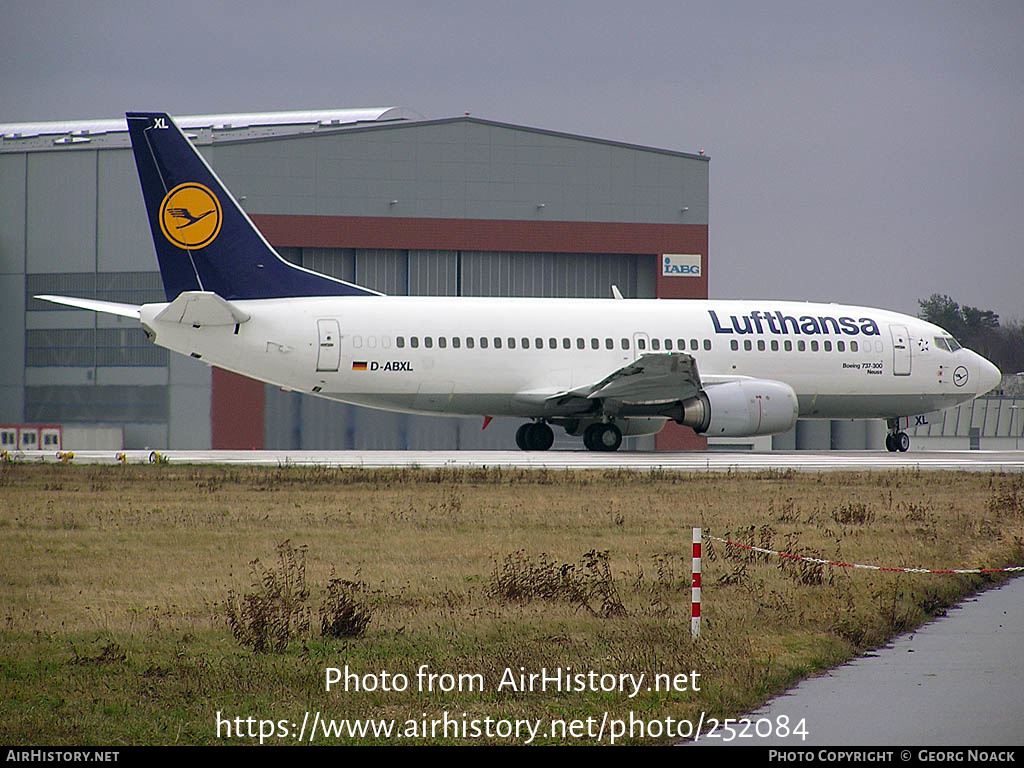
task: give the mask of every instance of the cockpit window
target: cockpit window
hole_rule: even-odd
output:
[[[934,337],[934,343],[937,348],[947,351],[950,351],[945,339],[941,337]]]
[[[952,337],[945,337],[950,351],[955,352],[963,347]]]

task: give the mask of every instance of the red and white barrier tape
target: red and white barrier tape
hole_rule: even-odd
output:
[[[833,567],[866,569],[887,572],[934,574],[986,574],[1024,572],[1024,566],[1015,566],[1000,568],[944,569],[935,569],[900,567],[892,567],[841,562],[793,554],[764,548],[732,541],[727,539],[706,535],[706,540],[722,543],[727,546],[779,557],[786,559],[814,563]]]
[[[701,620],[701,573],[702,537],[700,528],[693,528],[692,549],[692,588],[691,625],[691,634],[693,638],[699,637]]]

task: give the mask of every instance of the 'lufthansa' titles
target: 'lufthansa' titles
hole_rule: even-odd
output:
[[[708,310],[716,334],[762,334],[767,333],[779,335],[815,335],[834,334],[876,336],[881,334],[876,322],[868,317],[855,318],[844,316],[837,317],[816,315],[788,315],[779,310],[763,312],[756,310],[740,316],[730,315],[728,321],[721,320],[713,310]]]

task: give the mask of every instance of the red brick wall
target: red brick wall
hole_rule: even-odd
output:
[[[387,248],[438,250],[478,250],[540,252],[656,254],[669,253],[707,253],[707,226],[690,225],[492,220],[479,220],[260,214],[251,217],[271,243],[282,246],[311,247]],[[676,279],[693,284],[693,292],[707,296],[707,276]]]
[[[213,449],[262,449],[264,445],[264,411],[265,395],[264,384],[249,378],[214,367],[212,371],[211,400],[211,441]]]

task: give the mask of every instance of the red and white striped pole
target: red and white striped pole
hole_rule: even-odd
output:
[[[698,638],[700,634],[701,614],[701,551],[702,543],[701,528],[693,528],[692,567],[692,601],[691,624],[691,634],[694,639]]]

